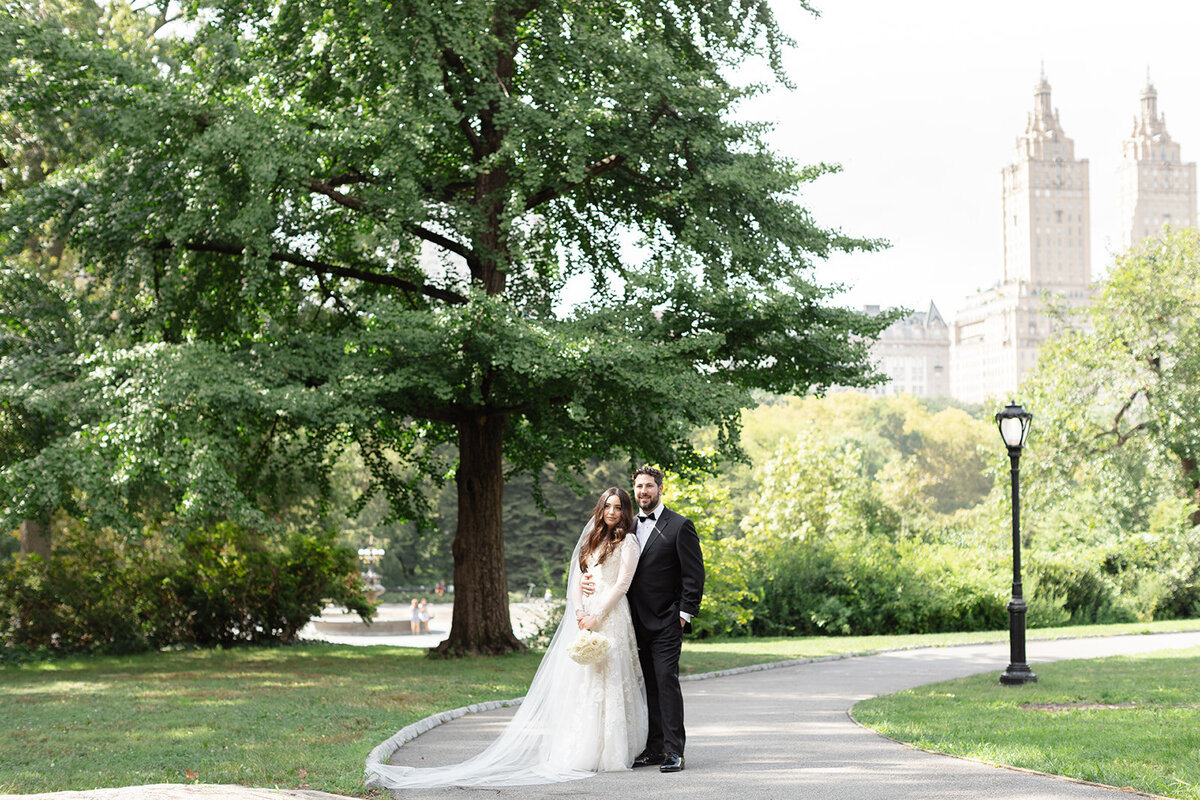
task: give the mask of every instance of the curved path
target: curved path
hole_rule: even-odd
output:
[[[597,798],[652,797],[656,800],[830,800],[936,800],[988,798],[992,800],[1117,799],[1129,792],[926,753],[889,741],[854,723],[847,712],[859,700],[946,679],[988,671],[1001,672],[1007,664],[1008,645],[976,645],[896,651],[861,657],[819,660],[791,666],[740,673],[684,683],[688,730],[687,767],[682,773],[666,775],[650,769],[604,774],[572,783],[502,789],[409,790],[398,795],[406,800],[487,797],[539,800],[564,797]],[[392,763],[430,766],[460,761],[481,750],[513,713],[510,708],[455,718],[397,749]],[[1200,646],[1200,631],[1028,643],[1030,665],[1068,658],[1089,658]],[[161,786],[38,795],[0,795],[0,799],[41,797],[69,800],[224,798],[247,800],[269,797],[334,797],[318,793],[254,789],[232,786]]]
[[[1126,792],[917,751],[881,737],[851,721],[847,711],[860,700],[937,681],[993,670],[999,675],[1008,663],[1008,645],[982,645],[897,651],[862,657],[820,660],[793,666],[684,683],[688,733],[687,764],[683,773],[664,775],[653,769],[598,776],[569,784],[485,790],[491,795],[534,800],[567,797],[653,796],[657,800],[737,800],[763,798],[828,800],[832,798],[906,800],[965,799],[1118,798]],[[509,708],[456,719],[430,731],[398,749],[391,762],[418,766],[454,763],[479,751],[513,713]],[[1088,658],[1200,645],[1200,632],[1028,643],[1031,665],[1067,658]],[[402,798],[462,798],[464,789],[403,791]]]

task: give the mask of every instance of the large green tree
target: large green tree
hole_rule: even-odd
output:
[[[77,265],[61,231],[30,229],[17,261],[21,270],[6,269],[0,276],[0,355],[11,364],[30,364],[42,372],[66,355],[78,353],[76,315],[51,283],[72,279]],[[13,115],[0,108],[0,196],[39,188],[65,166],[85,163],[103,149],[104,143],[92,137],[87,127],[75,124],[86,109],[50,103],[34,114]],[[5,5],[5,12],[37,24],[69,27],[81,39],[136,52],[142,57],[162,58],[160,32],[172,19],[169,0],[141,4],[136,12],[128,0],[101,3],[94,0],[23,0]],[[22,403],[19,397],[7,392],[0,393],[0,463],[9,463],[41,449],[64,430],[63,421]],[[50,507],[30,507],[21,523],[21,552],[50,556]],[[5,376],[21,375],[21,369],[8,369]]]
[[[1102,484],[1129,524],[1142,524],[1158,500],[1159,483],[1153,476],[1157,464],[1173,465],[1175,490],[1192,502],[1192,523],[1200,525],[1200,347],[1200,231],[1169,228],[1119,256],[1109,275],[1100,284],[1084,323],[1046,344],[1027,386],[1037,419],[1034,431],[1048,456],[1032,465],[1044,473],[1044,479],[1032,483],[1054,492],[1078,483]]]
[[[35,189],[5,197],[0,240],[11,257],[38,231],[54,230],[78,252],[97,305],[77,381],[33,374],[19,386],[30,404],[69,398],[72,428],[36,455],[5,467],[5,505],[19,515],[34,499],[23,478],[43,469],[58,493],[38,499],[131,510],[132,486],[175,516],[254,517],[275,464],[327,476],[339,446],[353,441],[399,517],[423,517],[425,478],[453,475],[459,499],[454,554],[455,616],[444,654],[518,649],[508,618],[501,515],[506,474],[579,469],[589,458],[619,455],[682,467],[704,466],[691,435],[698,425],[717,425],[719,453],[736,456],[736,420],[754,388],[793,392],[870,382],[868,343],[890,320],[836,307],[833,288],[813,282],[812,262],[831,253],[881,246],[818,226],[796,198],[801,187],[834,167],[796,165],[772,154],[761,139],[765,127],[735,120],[735,105],[758,88],[734,86],[728,76],[748,59],[758,59],[780,79],[781,34],[766,0],[485,0],[367,3],[340,0],[201,0],[188,4],[191,36],[160,55],[121,50],[19,13],[0,17],[0,105],[21,124],[41,124],[73,109],[72,124],[107,146]],[[578,275],[590,280],[589,301],[564,307],[564,286]],[[457,448],[454,466],[434,457],[443,442]]]

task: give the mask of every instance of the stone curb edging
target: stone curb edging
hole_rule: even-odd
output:
[[[366,771],[367,785],[371,785],[369,768],[373,765],[386,765],[391,756],[403,745],[415,739],[422,734],[445,723],[469,714],[485,712],[507,707],[519,706],[525,697],[504,700],[490,701],[470,705],[431,715],[405,727],[373,749],[366,759]]]

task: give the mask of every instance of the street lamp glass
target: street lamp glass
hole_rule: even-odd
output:
[[[1011,404],[994,416],[1002,438],[1008,448],[1019,448],[1023,447],[1027,438],[1033,415],[1017,404]]]

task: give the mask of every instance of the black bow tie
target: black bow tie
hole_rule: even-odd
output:
[[[644,522],[648,520],[655,520],[655,513],[651,513],[647,515],[638,515],[639,521]]]

